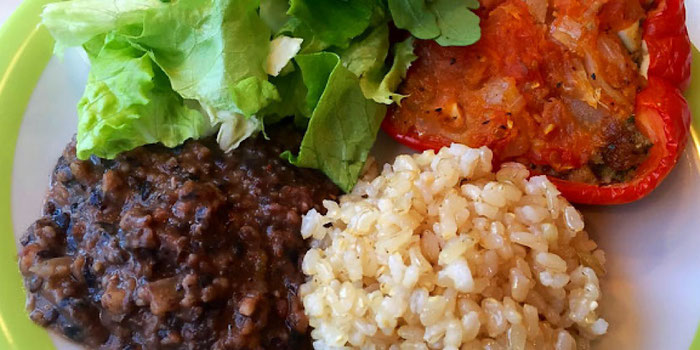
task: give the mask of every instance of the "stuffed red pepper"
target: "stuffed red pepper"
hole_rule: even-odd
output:
[[[443,47],[432,41],[421,41],[416,46],[417,58],[399,91],[407,97],[390,110],[382,128],[396,140],[416,149],[437,149],[456,141],[473,147],[488,146],[494,151],[495,164],[515,160],[527,165],[534,174],[547,174],[567,199],[574,202],[590,204],[618,204],[631,202],[646,196],[667,176],[677,162],[689,136],[690,112],[681,92],[689,85],[691,49],[685,24],[685,8],[682,0],[482,0],[478,13],[481,19],[482,38],[474,45],[462,47]]]

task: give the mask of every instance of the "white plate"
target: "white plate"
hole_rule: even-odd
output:
[[[700,214],[697,210],[700,203],[700,150],[690,145],[676,168],[666,181],[649,197],[634,204],[615,207],[582,207],[589,232],[607,253],[609,274],[603,281],[604,296],[602,306],[603,313],[611,325],[609,334],[596,344],[596,349],[688,349],[700,316],[700,262],[697,255],[700,244]],[[34,93],[22,124],[17,147],[13,177],[13,216],[15,235],[19,236],[38,216],[48,184],[48,176],[64,146],[74,134],[76,125],[75,106],[82,92],[88,68],[75,51],[67,52],[63,62],[53,59],[48,66]],[[399,147],[383,136],[377,144],[378,154],[384,158],[399,151]],[[61,350],[70,348],[62,343]]]
[[[700,210],[700,148],[695,148],[691,141],[678,166],[668,178],[652,195],[637,203],[616,207],[582,207],[588,230],[607,254],[609,274],[602,281],[604,293],[602,307],[603,316],[611,323],[609,334],[594,346],[595,349],[637,349],[641,350],[688,349],[700,318]],[[75,51],[69,51],[62,62],[52,58],[35,91],[24,117],[18,142],[13,173],[13,217],[15,233],[17,237],[38,217],[48,184],[48,177],[63,148],[75,132],[76,124],[75,106],[82,92],[87,73],[87,66]],[[382,135],[376,146],[377,154],[385,158],[403,149]],[[58,349],[76,349],[63,341],[57,344]]]

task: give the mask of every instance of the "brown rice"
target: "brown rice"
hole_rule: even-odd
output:
[[[303,218],[302,235],[311,239],[311,248],[305,256],[302,268],[308,279],[300,290],[317,349],[345,347],[372,349],[549,349],[562,350],[589,349],[589,341],[607,332],[608,323],[596,314],[601,294],[598,278],[603,274],[604,254],[585,232],[582,217],[544,176],[531,176],[524,166],[514,163],[505,164],[497,173],[492,172],[492,152],[486,148],[476,149],[454,144],[436,154],[432,151],[397,157],[392,165],[385,165],[380,176],[366,176],[351,193],[342,197],[339,203],[325,200],[326,216],[312,210]]]

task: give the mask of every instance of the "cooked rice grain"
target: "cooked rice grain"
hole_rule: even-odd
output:
[[[303,260],[303,272],[309,277],[300,290],[317,349],[348,347],[372,349],[553,349],[560,350],[589,349],[589,341],[607,332],[608,323],[596,314],[601,294],[598,278],[603,273],[604,255],[583,229],[582,217],[544,176],[529,177],[528,169],[518,163],[505,164],[496,174],[491,171],[492,152],[486,148],[476,149],[454,144],[436,154],[432,151],[414,155],[401,155],[378,176],[365,176],[351,193],[342,197],[339,203],[325,201],[326,216],[312,210],[303,218],[302,235],[311,239],[311,248]]]

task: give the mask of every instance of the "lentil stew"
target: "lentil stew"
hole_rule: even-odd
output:
[[[75,141],[68,145],[54,170],[42,217],[34,223],[22,237],[19,263],[28,293],[28,308],[34,321],[90,348],[113,349],[310,349],[308,322],[297,294],[298,287],[305,281],[299,263],[307,248],[300,234],[301,216],[312,208],[322,211],[321,201],[336,198],[340,191],[319,171],[294,167],[278,156],[283,150],[298,148],[301,137],[290,125],[267,130],[273,141],[267,141],[261,136],[247,140],[236,150],[227,154],[221,151],[213,138],[188,142],[174,150],[156,145],[144,146],[109,160],[93,157],[85,162],[75,158]]]

